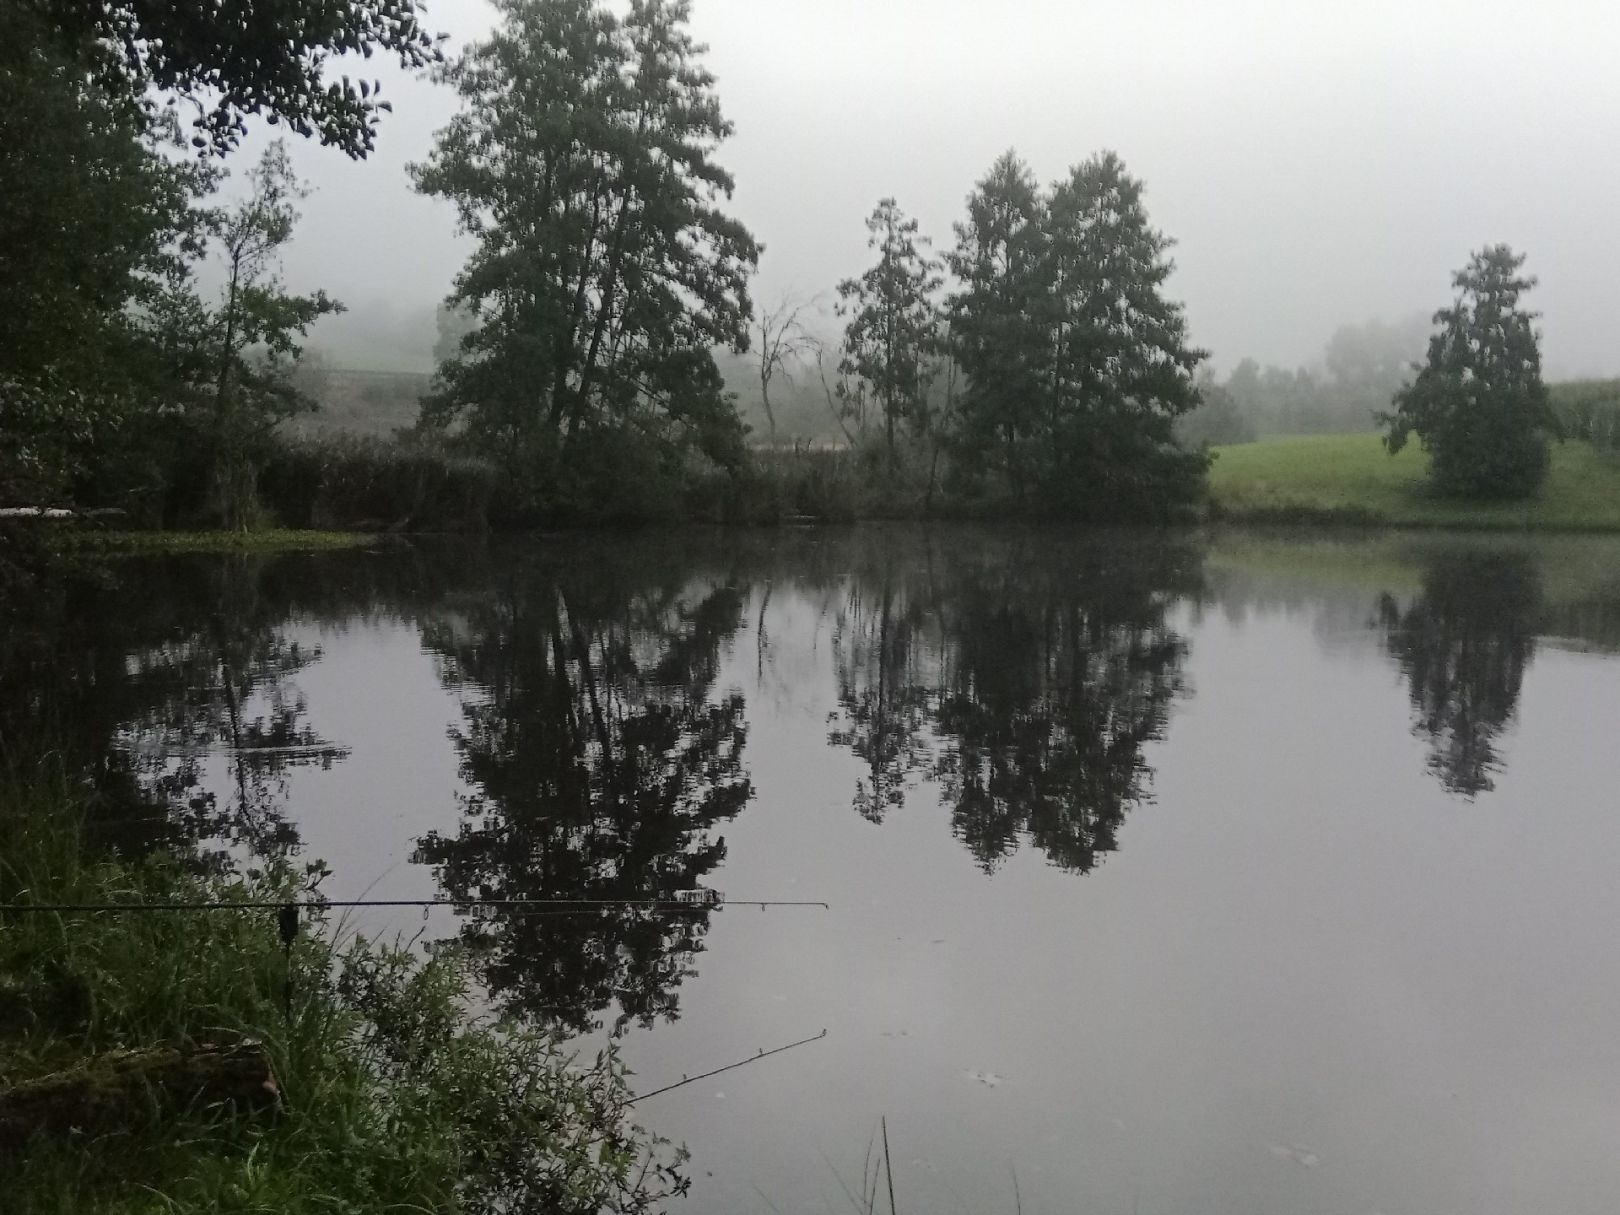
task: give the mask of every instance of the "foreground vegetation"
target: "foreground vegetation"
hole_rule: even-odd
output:
[[[638,1212],[684,1190],[679,1155],[627,1125],[624,1077],[612,1058],[576,1061],[552,1038],[470,1015],[469,963],[458,948],[437,949],[430,958],[343,936],[317,915],[286,954],[272,912],[219,910],[191,914],[0,913],[0,1090],[43,1074],[82,1068],[118,1049],[262,1043],[280,1094],[268,1110],[158,1097],[111,1110],[76,1133],[39,1131],[21,1143],[0,1143],[0,1188],[7,1213],[372,1212]],[[310,873],[281,868],[249,878],[209,875],[170,856],[131,857],[99,848],[95,807],[51,765],[14,763],[0,774],[0,902],[273,901],[304,897]]]
[[[1379,526],[1596,531],[1620,530],[1620,461],[1582,441],[1553,445],[1548,477],[1537,495],[1515,502],[1461,500],[1438,495],[1428,483],[1425,455],[1411,448],[1391,458],[1376,434],[1276,438],[1255,443],[1216,448],[1210,483],[1212,512],[1227,521],[1274,523],[1346,523]]]

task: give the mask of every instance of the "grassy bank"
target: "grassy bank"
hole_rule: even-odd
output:
[[[1426,456],[1413,445],[1394,458],[1385,452],[1376,434],[1274,438],[1255,443],[1217,448],[1210,479],[1211,500],[1220,519],[1243,522],[1339,523],[1381,526],[1579,531],[1620,531],[1620,461],[1580,441],[1553,445],[1550,476],[1537,496],[1522,502],[1467,502],[1436,497],[1426,483]]]
[[[58,523],[40,524],[37,534],[45,547],[57,551],[104,553],[269,552],[316,551],[356,547],[374,541],[376,535],[366,532],[272,528],[245,532],[189,530],[111,530]]]
[[[435,951],[430,958],[353,939],[341,943],[318,916],[285,954],[273,913],[258,909],[166,913],[0,912],[0,1090],[42,1075],[85,1068],[115,1050],[262,1043],[280,1094],[269,1109],[156,1094],[113,1106],[75,1132],[38,1130],[20,1143],[0,1143],[0,1205],[7,1213],[378,1212],[579,1212],[644,1210],[684,1188],[673,1154],[627,1125],[624,1079],[612,1060],[575,1061],[551,1038],[471,1016],[468,960],[456,950]],[[0,773],[0,903],[280,900],[298,896],[304,875],[283,867],[254,878],[208,877],[174,856],[136,859],[93,852],[87,806],[72,782],[47,764],[13,765]]]

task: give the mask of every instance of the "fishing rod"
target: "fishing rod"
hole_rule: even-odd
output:
[[[632,1105],[645,1099],[671,1091],[710,1077],[751,1064],[760,1060],[825,1038],[828,1032],[825,1027],[819,1034],[769,1050],[759,1050],[755,1055],[694,1076],[683,1076],[680,1081],[633,1096],[624,1104]]]
[[[284,1011],[291,1017],[292,989],[291,949],[300,932],[302,913],[333,908],[410,908],[427,910],[435,907],[499,909],[531,916],[559,916],[597,914],[614,910],[640,910],[661,914],[687,914],[729,906],[774,907],[830,907],[826,902],[802,900],[730,900],[722,892],[706,889],[678,891],[674,899],[504,899],[470,898],[328,900],[307,898],[279,900],[228,900],[50,903],[0,903],[0,913],[149,913],[222,911],[272,911],[277,913],[277,925],[288,966],[283,995]]]
[[[291,1021],[294,984],[290,951],[299,933],[301,912],[330,908],[494,908],[532,915],[576,915],[623,909],[689,913],[728,906],[775,907],[812,907],[831,909],[827,902],[810,900],[733,900],[717,890],[678,891],[675,899],[362,899],[224,900],[56,903],[0,903],[0,913],[199,912],[225,910],[274,911],[288,966],[282,993],[284,1013]],[[754,1055],[631,1097],[627,1106],[825,1038],[828,1031],[824,1027],[819,1034],[768,1050],[761,1049]]]

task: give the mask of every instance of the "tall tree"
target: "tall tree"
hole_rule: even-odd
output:
[[[1546,435],[1562,436],[1542,379],[1536,314],[1519,306],[1522,295],[1536,285],[1536,279],[1520,274],[1525,258],[1503,243],[1475,253],[1453,280],[1457,295],[1451,307],[1436,311],[1426,359],[1415,380],[1393,397],[1394,410],[1380,417],[1390,427],[1384,443],[1392,455],[1401,451],[1414,433],[1430,457],[1430,477],[1441,492],[1475,498],[1521,498],[1534,492],[1544,479],[1548,458]]]
[[[1047,298],[1043,198],[1030,168],[1010,150],[998,158],[967,199],[968,219],[955,225],[957,243],[947,262],[959,285],[948,301],[952,352],[967,382],[960,406],[959,449],[965,456],[999,446],[1002,463],[1019,496],[1023,497],[1041,430],[1040,403],[1049,380],[1050,346],[1045,325]]]
[[[217,171],[206,165],[178,163],[163,145],[173,125],[94,83],[81,65],[55,47],[42,21],[26,12],[9,25],[0,53],[0,205],[0,497],[34,502],[64,494],[97,448],[111,439],[142,398],[142,335],[132,316],[195,254],[203,217],[193,200],[213,187]]]
[[[751,309],[746,286],[760,249],[746,228],[719,209],[734,181],[713,157],[733,126],[723,117],[699,46],[687,32],[687,0],[634,0],[623,19],[593,0],[499,0],[500,26],[447,71],[466,107],[439,135],[428,161],[411,169],[419,191],[451,200],[477,247],[458,278],[449,302],[476,310],[478,326],[440,371],[440,388],[423,410],[427,425],[463,424],[468,441],[505,459],[509,472],[549,481],[561,451],[591,432],[639,432],[664,451],[695,443],[716,461],[732,462],[741,455],[741,427],[710,352],[718,344],[746,350]]]
[[[1198,404],[1195,372],[1208,353],[1188,345],[1183,309],[1161,293],[1174,264],[1166,255],[1172,242],[1149,224],[1141,181],[1129,175],[1118,155],[1106,151],[1077,166],[1053,188],[1047,212],[1047,271],[1051,285],[1051,383],[1046,397],[1049,462],[1043,488],[1050,505],[1072,514],[1164,515],[1197,494],[1208,456],[1182,450],[1174,441],[1173,422]]]
[[[278,423],[312,405],[298,390],[290,373],[301,351],[300,341],[320,317],[344,310],[322,290],[306,296],[286,292],[279,279],[280,252],[291,239],[298,217],[296,202],[307,194],[291,166],[284,142],[272,142],[247,177],[247,190],[235,205],[213,214],[209,233],[217,249],[223,280],[218,305],[211,305],[197,295],[188,276],[179,278],[154,300],[145,317],[177,385],[184,385],[195,420],[212,445],[213,508],[223,526],[239,530],[250,527],[257,513],[256,481],[265,443]]]
[[[391,109],[372,80],[327,79],[332,56],[356,52],[368,59],[378,50],[394,56],[403,67],[420,68],[440,60],[439,39],[421,25],[419,0],[232,0],[206,8],[162,0],[11,0],[22,14],[48,24],[59,47],[87,63],[100,85],[135,100],[155,92],[187,100],[195,111],[193,145],[223,154],[237,145],[250,115],[264,113],[267,119],[361,158],[372,150],[379,113]]]
[[[883,198],[866,221],[869,247],[878,250],[878,260],[860,276],[839,283],[838,315],[847,316],[841,373],[863,381],[881,411],[890,458],[895,456],[897,424],[905,421],[918,433],[927,429],[927,390],[935,365],[933,357],[939,346],[939,320],[933,297],[943,283],[938,261],[925,252],[929,240],[918,235],[917,221],[907,218],[893,198]]]

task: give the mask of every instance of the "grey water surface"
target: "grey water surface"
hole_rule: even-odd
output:
[[[849,1211],[879,1118],[886,1117],[899,1207],[912,1211],[1351,1213],[1611,1212],[1620,1190],[1620,541],[1407,535],[1370,539],[871,526],[867,528],[447,543],[284,558],[142,558],[67,590],[15,636],[5,668],[11,733],[42,717],[69,722],[136,838],[192,840],[230,865],[282,850],[327,861],[331,897],[657,897],[702,887],[739,899],[826,900],[830,909],[728,907],[673,917],[357,914],[365,930],[467,937],[484,949],[492,1001],[596,1047],[614,1040],[645,1090],[821,1031],[824,1039],[638,1104],[638,1121],[692,1149],[690,1212]]]

